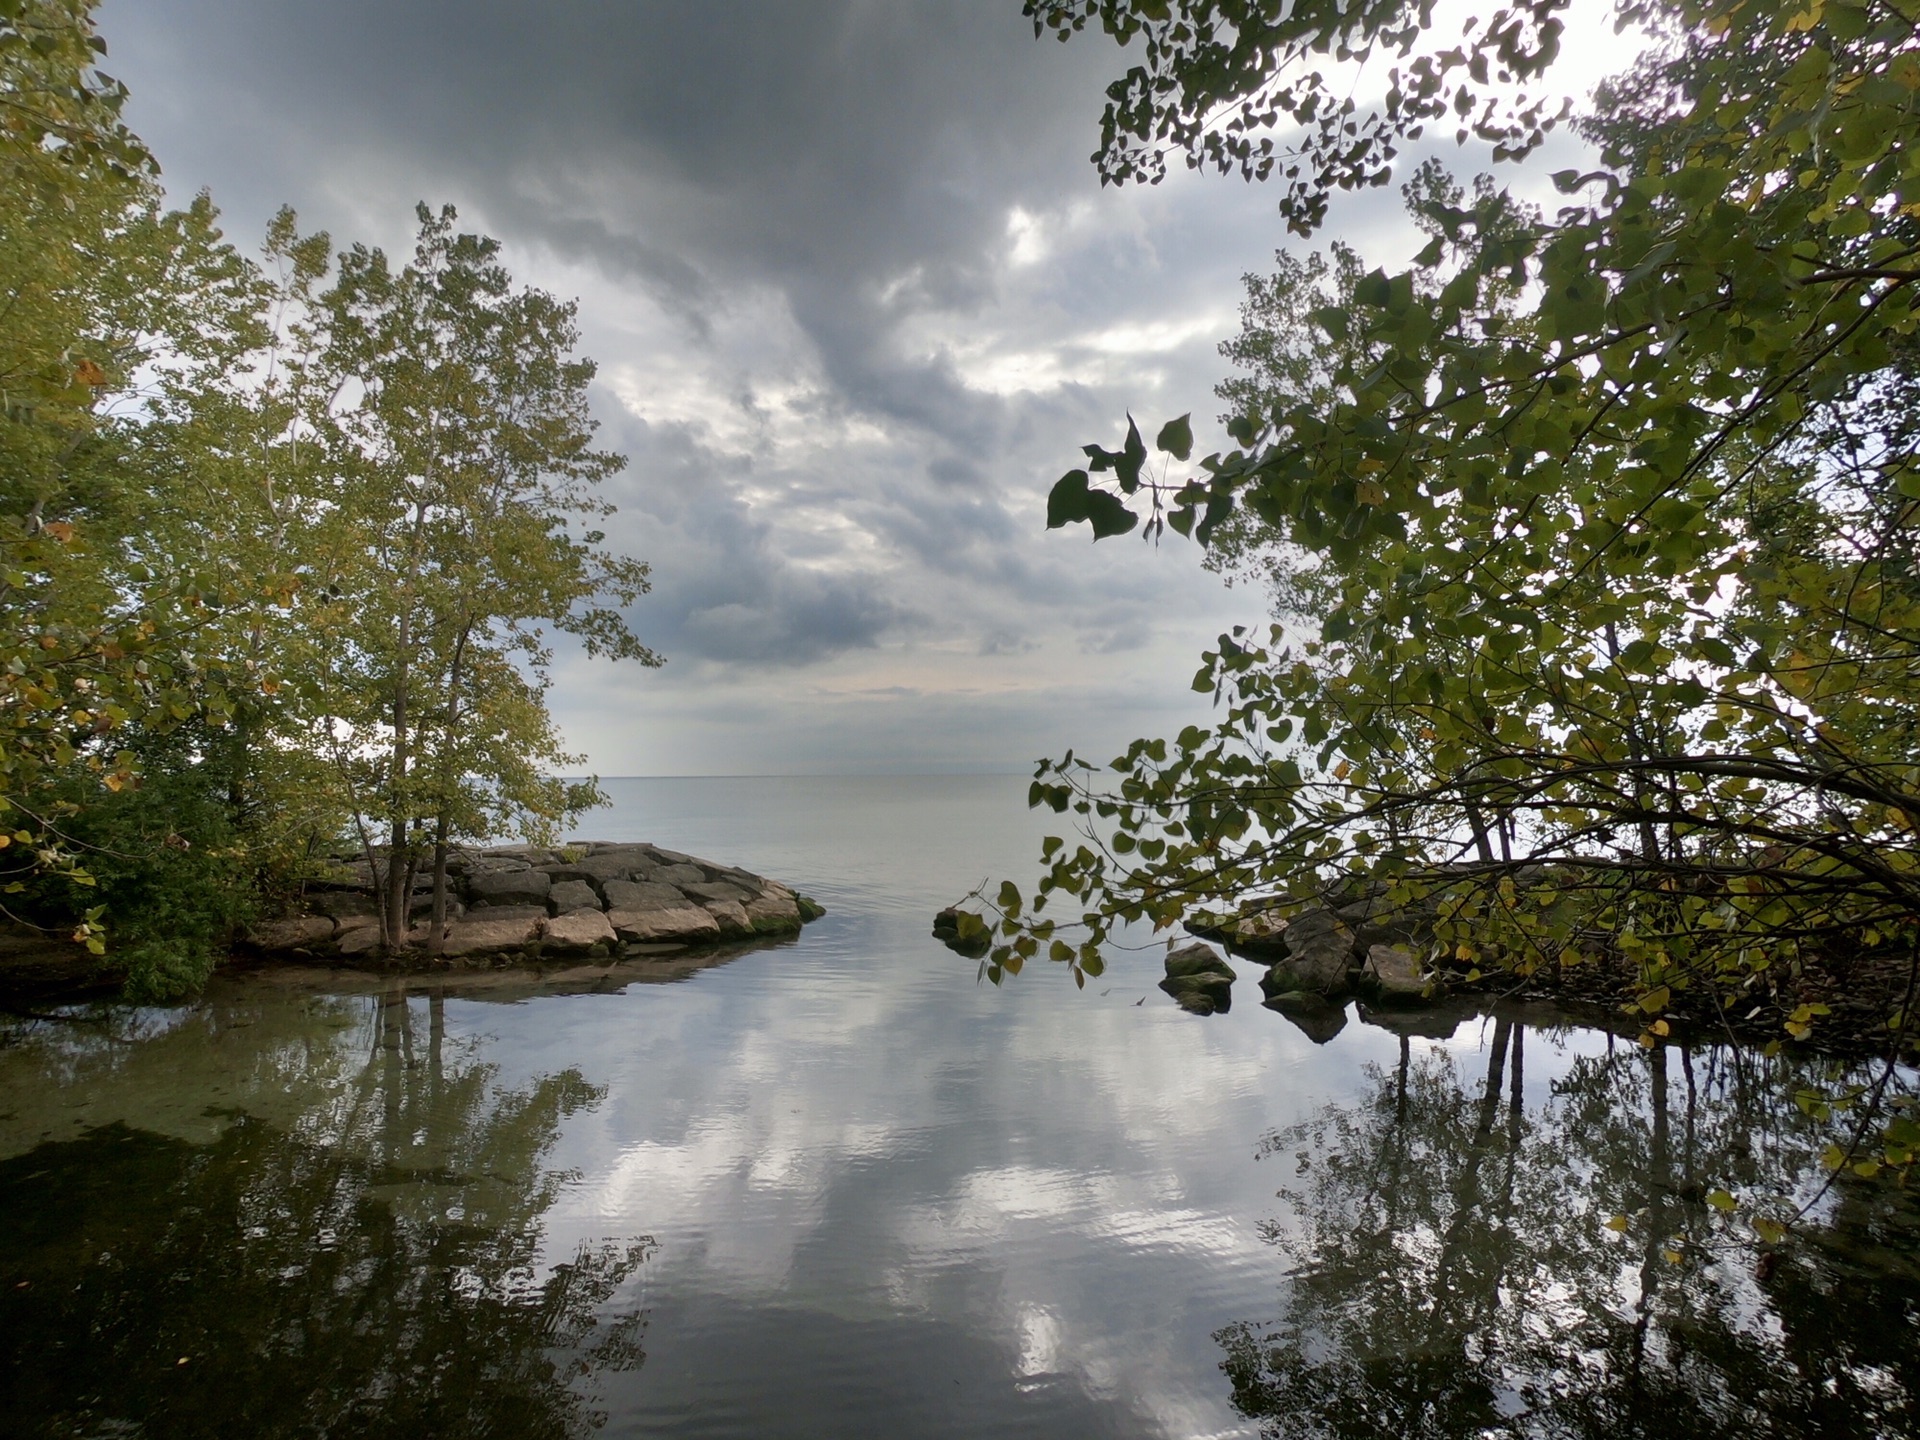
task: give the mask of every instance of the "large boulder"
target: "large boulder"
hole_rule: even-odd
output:
[[[482,910],[449,925],[441,953],[453,957],[520,950],[536,940],[545,918],[544,909],[534,913],[530,907],[503,907],[496,911]]]
[[[1398,946],[1375,944],[1369,948],[1362,972],[1362,988],[1380,1004],[1419,1005],[1428,999],[1434,987],[1423,974],[1421,964],[1410,951]]]
[[[748,901],[743,908],[755,933],[788,933],[799,930],[803,922],[797,896],[790,892],[770,887],[766,892]]]
[[[650,857],[635,849],[618,849],[590,854],[566,867],[571,878],[583,878],[602,883],[614,880],[626,881],[632,879],[637,872],[654,868]]]
[[[705,871],[699,864],[689,863],[673,863],[655,866],[648,872],[646,878],[654,882],[675,885],[707,883],[708,878]]]
[[[1223,976],[1230,984],[1236,977],[1236,973],[1228,961],[1209,945],[1198,943],[1190,944],[1169,950],[1164,963],[1166,977],[1171,980],[1207,973]]]
[[[738,900],[710,899],[702,902],[702,907],[718,921],[722,935],[729,937],[747,936],[754,933],[753,925],[743,905]]]
[[[640,843],[630,847],[650,857],[650,862],[656,865],[690,865],[698,867],[700,863],[697,858],[687,854],[648,843]]]
[[[1271,993],[1299,990],[1331,995],[1344,992],[1354,957],[1354,937],[1352,931],[1331,912],[1313,908],[1293,918],[1285,928],[1286,955],[1270,967],[1268,980],[1262,984]]]
[[[688,905],[689,901],[681,891],[670,885],[647,882],[608,880],[602,886],[609,910],[636,910],[678,908]]]
[[[622,940],[639,943],[666,941],[711,941],[721,937],[720,923],[705,909],[685,901],[679,908],[617,909],[609,911],[607,918]]]
[[[596,909],[576,909],[558,915],[546,921],[541,930],[545,948],[565,953],[592,953],[598,946],[600,954],[610,953],[617,940],[616,933],[606,914]]]
[[[338,954],[344,957],[365,955],[378,949],[381,944],[381,930],[377,919],[370,915],[350,917],[341,923],[334,940],[334,947]]]
[[[583,910],[599,910],[601,906],[600,896],[590,882],[580,879],[566,879],[553,884],[548,895],[548,906],[556,915]]]
[[[758,897],[760,891],[746,889],[733,883],[710,881],[688,881],[676,886],[688,896],[702,902],[713,901],[730,901],[743,904]]]
[[[1234,948],[1255,957],[1280,956],[1286,954],[1291,924],[1277,909],[1255,909],[1241,916],[1226,927],[1221,937]]]
[[[552,887],[551,879],[541,871],[528,870],[475,874],[468,881],[471,898],[476,906],[538,905],[544,908]]]
[[[1174,999],[1186,1012],[1205,1016],[1231,1009],[1233,977],[1211,970],[1197,970],[1181,974],[1169,974],[1160,984],[1160,988]]]
[[[1404,946],[1422,941],[1431,936],[1437,908],[1432,901],[1423,900],[1396,907],[1386,900],[1387,886],[1376,881],[1359,897],[1336,907],[1334,913],[1354,932],[1358,949],[1363,953],[1378,945]]]

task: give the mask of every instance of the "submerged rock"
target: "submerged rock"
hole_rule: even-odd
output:
[[[1170,975],[1161,981],[1159,988],[1172,997],[1183,1010],[1202,1016],[1229,1011],[1231,1007],[1233,977],[1207,969],[1178,975]]]
[[[955,907],[947,907],[936,913],[933,923],[932,936],[957,953],[967,958],[981,958],[992,948],[991,934],[984,929],[976,935],[962,937],[960,930],[962,917],[970,914]]]

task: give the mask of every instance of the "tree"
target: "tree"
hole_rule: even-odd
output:
[[[624,467],[624,457],[593,449],[587,394],[595,366],[575,357],[575,307],[535,290],[515,288],[492,239],[455,232],[451,206],[436,214],[421,205],[415,257],[397,270],[381,251],[355,246],[340,255],[336,283],[317,299],[325,332],[310,424],[320,439],[311,585],[328,600],[314,617],[334,638],[310,699],[316,742],[331,753],[383,889],[382,938],[389,946],[408,942],[413,881],[423,860],[432,857],[434,938],[446,913],[446,856],[451,839],[525,825],[543,828],[601,801],[596,788],[554,780],[549,768],[575,760],[562,752],[542,697],[550,656],[544,626],[576,636],[590,654],[660,663],[629,631],[619,611],[648,589],[646,565],[605,551],[595,522],[612,510],[593,490]]]
[[[315,845],[332,845],[351,819],[384,879],[383,937],[407,942],[415,874],[434,857],[434,935],[446,913],[446,849],[454,839],[521,828],[536,834],[599,800],[597,788],[554,779],[565,756],[545,705],[549,628],[576,636],[589,653],[659,663],[628,631],[620,611],[648,589],[645,565],[606,552],[597,487],[625,462],[591,446],[590,362],[575,357],[575,307],[513,284],[491,239],[455,233],[453,211],[426,212],[412,264],[301,232],[290,209],[271,224],[261,264],[227,243],[209,197],[166,211],[152,159],[119,118],[125,89],[101,73],[91,0],[21,0],[0,9],[0,394],[0,846],[9,913],[102,950],[111,919],[136,990],[155,995],[195,984],[248,913],[294,883]]]
[[[143,467],[127,441],[156,375],[206,370],[217,362],[218,336],[241,321],[249,303],[245,270],[219,241],[210,204],[164,212],[149,156],[119,118],[126,91],[95,68],[103,51],[86,0],[24,0],[0,12],[0,263],[0,659],[0,845],[12,915],[34,917],[100,951],[103,908],[78,897],[97,892],[97,839],[83,837],[81,817],[133,790],[143,738],[159,741],[188,720],[220,722],[228,708],[226,663],[216,630],[224,596],[190,557],[156,549],[143,534],[170,497],[164,476]],[[115,838],[163,863],[163,829],[148,846],[123,828]]]
[[[1660,41],[1634,73],[1601,91],[1583,125],[1600,165],[1554,177],[1566,201],[1555,215],[1527,216],[1495,186],[1420,207],[1435,230],[1412,270],[1361,274],[1312,316],[1330,377],[1322,393],[1283,385],[1229,428],[1241,448],[1157,481],[1138,429],[1055,487],[1049,523],[1091,522],[1096,538],[1145,524],[1213,543],[1236,514],[1312,554],[1328,604],[1309,624],[1223,637],[1194,680],[1225,712],[1218,725],[1132,745],[1109,792],[1073,757],[1040,767],[1032,799],[1085,817],[1085,844],[1050,843],[1036,911],[1056,892],[1077,901],[1090,937],[1070,946],[1008,886],[996,977],[1040,949],[1083,970],[1113,926],[1276,893],[1300,903],[1358,876],[1439,907],[1436,948],[1461,964],[1529,971],[1605,952],[1632,963],[1651,1040],[1670,1001],[1689,988],[1729,1008],[1824,948],[1896,946],[1920,955],[1914,664],[1920,632],[1912,538],[1920,497],[1910,405],[1920,160],[1914,141],[1920,50],[1912,7],[1897,3],[1721,4],[1622,5]],[[1435,50],[1423,6],[1108,3],[1033,3],[1036,24],[1146,36],[1147,61],[1113,89],[1101,163],[1115,179],[1151,172],[1142,147],[1163,142],[1201,161],[1289,164],[1288,218],[1311,228],[1332,187],[1384,179],[1384,159],[1450,108],[1515,152],[1534,142],[1553,114],[1512,94],[1553,60],[1559,4],[1512,6],[1451,50]],[[1325,122],[1329,79],[1287,80],[1288,63],[1408,55],[1378,115]],[[1297,151],[1272,150],[1257,130],[1282,117],[1309,125]],[[1168,466],[1187,461],[1191,432],[1178,423],[1159,432]],[[1561,866],[1550,885],[1515,884],[1543,861]]]

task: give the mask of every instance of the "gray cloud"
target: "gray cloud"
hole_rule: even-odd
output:
[[[1114,444],[1129,407],[1146,425],[1186,410],[1210,434],[1218,341],[1233,329],[1242,271],[1266,269],[1281,233],[1268,195],[1236,183],[1178,175],[1156,190],[1102,191],[1090,166],[1103,85],[1125,57],[1101,42],[1036,43],[1013,0],[670,0],[336,0],[325,6],[234,0],[107,0],[101,20],[140,127],[181,193],[209,186],[243,237],[286,201],[339,237],[405,248],[415,198],[458,203],[466,220],[502,237],[517,274],[563,294],[581,294],[586,349],[603,363],[595,410],[633,465],[614,487],[613,542],[654,564],[656,591],[633,610],[635,630],[670,659],[665,671],[602,673],[565,658],[553,699],[563,725],[610,772],[807,768],[1021,764],[1097,719],[1101,737],[1152,730],[1183,704],[1196,650],[1258,602],[1201,572],[1193,549],[1044,532],[1044,492],[1090,438]],[[1375,191],[1346,208],[1346,229],[1363,242],[1404,238],[1394,195]]]

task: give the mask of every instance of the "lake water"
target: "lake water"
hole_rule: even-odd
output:
[[[1160,944],[1123,956],[1082,993],[1045,964],[998,990],[927,935],[931,913],[987,877],[1030,877],[1043,823],[1024,809],[1024,779],[615,780],[616,807],[581,828],[595,838],[651,840],[782,878],[828,907],[803,935],[676,981],[595,994],[235,977],[187,1007],[91,1010],[12,1027],[0,1063],[0,1433],[39,1436],[889,1436],[1900,1436],[1920,1433],[1920,1222],[1909,1194],[1884,1177],[1827,1183],[1821,1152],[1849,1121],[1815,1122],[1784,1098],[1793,1066],[1711,1048],[1653,1050],[1534,1014],[1465,1019],[1451,1034],[1406,1035],[1355,1019],[1323,1046],[1262,1006],[1248,965],[1230,1013],[1194,1018],[1158,991]],[[1808,1214],[1775,1253],[1758,1245],[1749,1219],[1804,1204]]]

